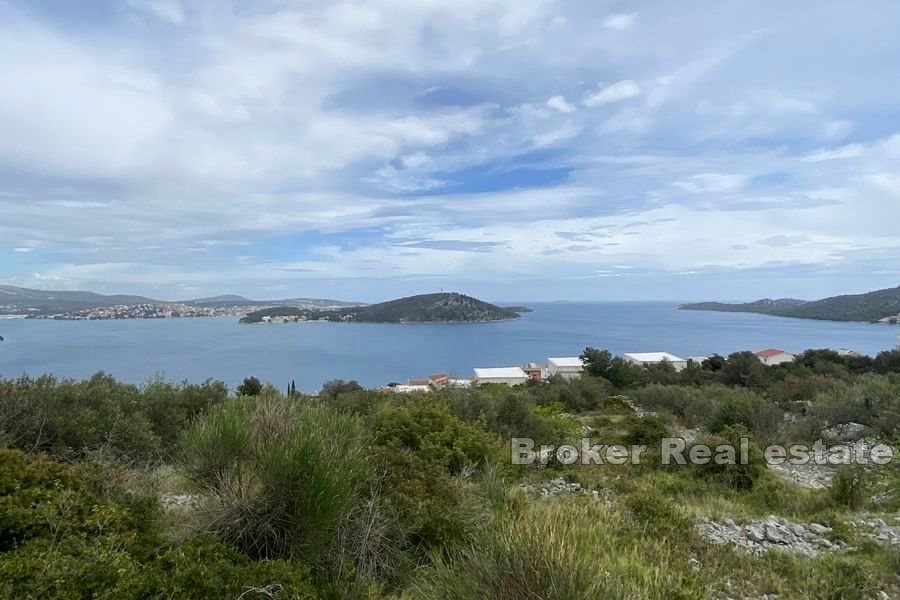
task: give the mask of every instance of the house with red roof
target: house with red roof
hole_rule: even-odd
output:
[[[768,366],[773,366],[795,361],[795,356],[792,354],[780,349],[769,348],[755,353],[760,362]]]

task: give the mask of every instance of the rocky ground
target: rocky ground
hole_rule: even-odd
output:
[[[824,489],[830,487],[836,473],[842,457],[849,451],[853,457],[868,452],[873,444],[864,440],[831,445],[824,454],[827,464],[820,464],[813,460],[814,452],[808,452],[809,460],[804,464],[784,464],[780,465],[768,464],[769,469],[781,477],[792,482],[801,487],[812,489]]]
[[[179,510],[184,510],[196,508],[198,504],[198,499],[196,496],[189,494],[182,494],[166,493],[164,494],[160,494],[159,499],[161,507],[166,511]]]
[[[833,529],[818,523],[797,523],[773,516],[763,521],[756,521],[740,524],[729,518],[723,524],[708,520],[701,520],[696,526],[698,534],[709,543],[720,545],[732,544],[750,553],[759,554],[774,549],[800,553],[809,556],[815,556],[822,552],[845,550],[849,548],[842,541],[830,539]]]
[[[591,496],[596,499],[601,499],[602,495],[599,491],[587,489],[577,482],[567,482],[562,476],[554,479],[534,484],[522,484],[518,488],[530,496],[549,497],[574,496],[578,495],[587,496]]]
[[[887,523],[885,520],[879,517],[872,517],[860,516],[859,518],[849,521],[849,525],[857,530],[862,536],[870,538],[881,544],[900,548],[900,514],[891,516],[892,524]]]

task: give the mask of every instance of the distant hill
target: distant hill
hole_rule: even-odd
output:
[[[771,300],[767,299],[745,304],[732,304],[713,302],[686,304],[679,307],[684,310],[705,310],[725,312],[746,312],[788,317],[823,320],[844,321],[875,322],[900,314],[900,287],[896,287],[862,294],[837,296],[815,301],[806,301],[790,299]]]
[[[232,303],[236,305],[240,305],[253,304],[255,301],[249,299],[238,295],[221,295],[217,296],[190,300],[183,302],[186,304],[202,305],[207,304],[219,304]]]
[[[298,298],[279,300],[251,300],[239,295],[225,295],[181,301],[168,301],[133,295],[105,295],[85,291],[53,290],[41,290],[4,285],[0,285],[0,314],[52,315],[114,306],[126,306],[148,304],[181,304],[209,308],[242,307],[260,307],[276,305],[282,305],[312,308],[329,308],[358,306],[362,303],[312,298]]]
[[[120,305],[129,305],[155,303],[159,301],[141,296],[129,295],[104,295],[83,291],[64,291],[40,290],[3,285],[0,285],[0,314],[36,314],[83,310],[93,308]]]
[[[289,317],[307,319],[352,322],[389,323],[470,322],[479,322],[514,319],[520,316],[517,312],[494,305],[463,294],[453,293],[436,293],[413,296],[371,305],[319,310],[312,310],[286,306],[252,312],[245,316],[241,321],[245,323],[255,323],[263,321],[263,317]]]

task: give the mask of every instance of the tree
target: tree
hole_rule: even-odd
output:
[[[263,386],[259,379],[255,377],[249,377],[244,379],[242,383],[236,387],[237,394],[243,396],[258,396],[262,392]]]
[[[592,376],[607,378],[613,359],[612,354],[607,350],[600,350],[588,346],[580,356],[584,364],[585,372]]]
[[[745,351],[731,354],[728,358],[722,371],[723,381],[726,385],[748,387],[759,387],[764,383],[766,375],[766,368],[752,352]]]
[[[900,373],[900,350],[897,349],[893,350],[880,352],[874,360],[874,367],[877,372],[882,374],[895,373]]]
[[[725,358],[717,354],[713,354],[712,356],[702,361],[701,365],[704,370],[715,372],[719,372],[723,370],[725,366],[726,362]]]

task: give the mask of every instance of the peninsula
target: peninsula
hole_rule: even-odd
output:
[[[41,290],[4,285],[0,285],[0,317],[23,317],[31,319],[74,320],[145,319],[226,316],[238,316],[267,307],[286,306],[315,309],[327,309],[356,306],[360,303],[314,298],[295,298],[276,300],[252,300],[242,296],[228,295],[187,300],[169,301],[131,295],[105,295],[84,291],[62,290]]]
[[[496,321],[520,318],[518,312],[497,306],[460,293],[442,293],[418,295],[371,305],[324,309],[287,306],[276,307],[251,312],[241,319],[241,323],[277,323],[299,321],[317,321],[384,323],[451,323]]]
[[[682,310],[702,310],[709,311],[755,313],[775,316],[822,320],[862,322],[876,322],[892,324],[900,324],[900,286],[861,294],[836,296],[814,301],[808,301],[793,299],[765,299],[750,303],[736,304],[713,302],[686,304],[678,307]]]

